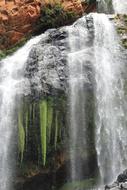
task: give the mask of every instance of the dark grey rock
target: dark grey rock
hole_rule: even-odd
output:
[[[29,55],[25,72],[25,76],[29,82],[29,89],[31,89],[30,95],[34,97],[35,95],[39,97],[40,96],[49,94],[50,95],[54,93],[59,91],[65,93],[68,91],[69,78],[68,55],[70,52],[69,37],[66,26],[62,28],[58,29],[51,29],[46,32],[39,43],[35,46],[34,46]],[[93,46],[93,38],[94,40],[93,33],[94,28],[93,25],[93,21],[92,16],[87,16],[80,19],[73,24],[72,27],[77,28],[77,30],[75,29],[73,34],[76,38],[77,39],[76,44],[76,51],[78,51],[78,46],[80,50],[81,49],[80,44],[79,42],[80,38],[78,27],[80,26],[84,28],[84,30],[88,31],[88,37],[84,39],[87,47],[90,48]],[[90,61],[88,57],[88,61],[84,60],[83,66],[84,80],[84,90],[92,89],[93,88],[92,83],[93,85],[93,76],[91,55],[89,55],[90,59]],[[80,58],[76,58],[77,60],[77,65],[79,61],[80,63]]]
[[[66,32],[60,29],[59,30],[53,29],[54,30],[49,30],[46,34],[47,36],[42,39],[40,43],[35,46],[31,51],[29,57],[27,61],[27,65],[25,75],[25,77],[29,79],[30,82],[31,94],[35,95],[35,92],[39,94],[50,94],[51,92],[51,88],[53,88],[57,90],[61,90],[65,91],[66,87],[67,74],[65,73],[67,69],[66,67],[67,65],[66,52],[65,54],[66,48],[66,39],[67,35]],[[56,42],[58,41],[59,43]]]
[[[127,169],[125,170],[120,174],[118,175],[117,180],[113,183],[109,185],[105,185],[105,190],[109,190],[107,189],[114,190],[127,190]]]
[[[118,183],[125,182],[127,181],[127,175],[123,173],[121,174],[117,177],[117,179]]]

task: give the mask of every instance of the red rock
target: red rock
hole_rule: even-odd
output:
[[[54,3],[58,2],[58,0],[44,0],[46,1],[40,0],[0,0],[0,39],[3,38],[1,41],[3,42],[0,45],[0,49],[12,47],[11,46],[18,42],[24,37],[30,33],[34,28],[33,26],[36,22],[40,15],[40,10],[43,5],[50,2],[50,3],[54,4]],[[82,14],[84,8],[81,3],[81,0],[59,0],[60,3],[61,2],[64,9],[67,10],[73,11],[78,14]]]
[[[80,0],[63,0],[62,3],[63,6],[65,10],[75,11],[77,14],[82,14],[83,10],[82,5]]]
[[[12,31],[7,32],[6,35],[7,36],[9,36],[7,37],[11,39],[10,44],[11,45],[15,44],[17,41],[22,39],[24,35],[22,33],[18,32],[12,30]]]
[[[6,0],[6,2],[5,4],[5,0],[0,0],[0,35],[1,39],[3,35],[2,45],[1,43],[0,45],[0,49],[4,48],[8,48],[10,47],[21,40],[24,37],[30,33],[31,33],[32,29],[33,29],[33,25],[37,20],[40,14],[40,7],[41,5],[40,0],[16,0],[8,1]]]

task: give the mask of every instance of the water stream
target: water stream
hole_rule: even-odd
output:
[[[0,67],[1,67],[0,72],[0,135],[1,133],[0,140],[0,189],[3,190],[9,190],[13,189],[12,184],[13,177],[15,168],[15,151],[14,147],[18,146],[17,145],[17,128],[16,111],[16,107],[19,106],[19,97],[16,101],[16,96],[20,97],[23,93],[29,91],[29,89],[24,89],[28,87],[27,83],[28,82],[24,80],[24,70],[26,61],[28,57],[30,51],[34,44],[38,43],[42,36],[40,36],[30,40],[24,47],[19,50],[13,55],[6,58],[6,59],[2,60]]]
[[[113,0],[112,4],[113,2],[113,8],[115,12],[116,13],[123,14],[127,14],[127,0]]]
[[[89,170],[89,165],[84,167],[84,160],[88,158],[88,146],[89,148],[87,115],[88,115],[87,107],[88,103],[88,91],[94,93],[95,114],[94,112],[95,136],[95,142],[98,164],[100,175],[100,184],[108,183],[114,180],[117,174],[127,167],[127,153],[126,149],[127,145],[127,133],[125,112],[124,107],[125,103],[124,90],[124,82],[122,74],[124,70],[125,64],[123,50],[120,45],[116,30],[113,24],[105,14],[92,13],[81,18],[72,25],[64,28],[67,34],[67,41],[69,48],[66,54],[69,73],[68,105],[68,113],[70,145],[69,144],[70,160],[71,180],[79,180],[83,179],[84,170]],[[24,77],[24,71],[27,59],[32,48],[36,44],[43,38],[45,38],[45,34],[43,34],[30,40],[25,46],[12,55],[1,61],[0,66],[0,134],[0,190],[13,190],[11,183],[13,176],[15,157],[14,153],[11,151],[15,148],[17,126],[16,113],[17,106],[19,106],[19,102],[16,103],[18,95],[18,102],[20,98],[24,93],[30,93],[29,82]],[[113,0],[113,6],[116,13],[127,13],[127,0]],[[104,6],[104,11],[108,13],[108,7],[105,0],[103,0],[101,6]],[[47,44],[46,54],[49,51],[52,55],[52,52]],[[56,55],[56,59],[54,62],[58,61]],[[61,48],[65,48],[63,45]]]
[[[94,62],[95,71],[96,89],[95,87],[96,107],[96,115],[95,119],[96,127],[96,147],[98,158],[98,162],[100,170],[101,176],[102,181],[106,183],[113,181],[117,174],[124,169],[125,169],[127,160],[127,154],[126,150],[127,142],[126,133],[127,135],[126,124],[126,119],[124,109],[124,91],[123,87],[124,83],[122,79],[122,75],[121,74],[124,67],[124,58],[123,60],[124,55],[122,55],[121,48],[119,44],[119,40],[114,27],[112,23],[108,19],[106,15],[94,14],[93,18],[95,31],[94,46],[95,64]]]
[[[124,84],[121,73],[124,69],[124,58],[117,34],[114,26],[105,14],[100,14],[94,13],[80,19],[73,25],[68,30],[69,34],[69,38],[70,50],[68,62],[69,62],[70,90],[69,98],[70,102],[70,125],[71,153],[71,157],[72,179],[79,178],[79,179],[83,177],[77,175],[82,175],[78,170],[82,171],[82,162],[77,166],[78,161],[77,156],[82,153],[78,151],[78,146],[87,153],[87,124],[85,120],[87,107],[85,106],[86,100],[86,92],[84,87],[92,82],[89,78],[88,73],[86,66],[91,65],[96,75],[92,74],[95,78],[94,95],[95,93],[95,123],[96,127],[95,132],[95,138],[97,155],[99,170],[100,170],[101,180],[99,180],[103,183],[108,183],[114,180],[117,174],[126,168],[126,164],[127,160],[126,156],[127,154],[126,150],[127,144],[126,136],[127,132],[126,127],[126,121],[124,107],[124,90],[123,88]],[[82,140],[79,146],[80,139],[84,138],[84,145]]]
[[[92,51],[90,43],[90,32],[87,27],[88,22],[87,21],[87,17],[84,17],[80,19],[73,25],[67,28],[67,31],[69,35],[69,39],[70,53],[68,54],[69,74],[69,89],[70,87],[68,99],[69,97],[70,110],[70,114],[69,118],[70,122],[70,147],[71,169],[71,176],[72,180],[79,179],[81,179],[83,174],[82,175],[83,169],[83,164],[80,156],[84,150],[87,158],[87,130],[86,128],[87,124],[85,120],[86,110],[85,106],[86,102],[86,98],[85,87],[87,84],[88,86],[90,82],[88,76],[87,70],[86,68],[90,62]],[[92,22],[90,18],[90,21],[88,16],[88,18],[89,22]]]

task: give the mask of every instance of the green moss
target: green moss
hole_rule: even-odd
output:
[[[24,97],[22,101],[21,107],[21,111],[19,113],[18,117],[19,139],[19,149],[20,157],[23,165],[28,160],[35,163],[39,166],[46,165],[46,167],[50,165],[52,158],[50,158],[54,155],[54,151],[56,151],[60,149],[64,146],[66,142],[63,142],[63,135],[65,135],[65,127],[64,129],[65,123],[64,118],[66,113],[65,112],[65,99],[66,98],[61,95],[53,97],[54,96],[43,97],[43,99],[36,101],[35,101],[29,97]]]
[[[55,150],[56,148],[58,136],[58,112],[56,112],[55,119],[55,133],[54,144]]]
[[[47,103],[48,103],[47,108],[47,135],[48,143],[50,143],[51,137],[52,126],[53,118],[53,100],[50,98]]]
[[[19,135],[18,139],[19,141],[18,140],[18,144],[20,156],[21,163],[23,161],[23,157],[25,145],[25,133],[24,129],[23,124],[22,112],[20,111],[18,114],[18,137]]]
[[[6,57],[6,53],[2,51],[0,51],[0,60]]]
[[[123,27],[119,27],[117,30],[118,33],[123,35],[124,34],[127,32],[127,28]]]
[[[127,48],[127,36],[126,38],[127,34],[127,15],[119,15],[119,14],[115,17],[116,27],[118,24],[117,31],[118,33],[121,37],[121,45],[125,48]]]
[[[29,114],[28,105],[26,105],[25,108],[25,132],[26,142],[26,146],[27,144],[28,133],[29,119]]]
[[[47,100],[43,100],[41,101],[40,102],[40,128],[41,142],[41,149],[42,155],[43,163],[44,167],[46,163],[46,151],[47,147],[46,140],[46,136],[47,128],[46,130],[47,126]]]

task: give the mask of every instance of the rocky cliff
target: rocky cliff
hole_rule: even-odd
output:
[[[29,34],[33,31],[36,25],[35,24],[37,21],[40,15],[40,10],[48,3],[55,3],[59,2],[60,4],[60,1],[53,0],[51,1],[47,0],[43,1],[39,0],[0,0],[0,49],[4,49],[9,48],[11,47]],[[89,11],[89,7],[88,6],[85,2],[81,3],[81,0],[61,0],[61,6],[67,11],[72,11],[76,13],[78,15],[82,14],[83,10]]]

